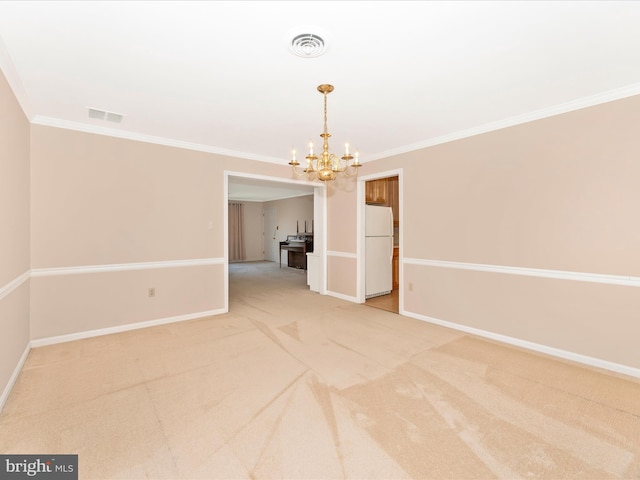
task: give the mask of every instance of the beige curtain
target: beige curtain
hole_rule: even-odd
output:
[[[230,262],[237,261],[242,261],[246,259],[244,236],[243,229],[244,205],[240,203],[229,203],[228,208],[229,260]]]

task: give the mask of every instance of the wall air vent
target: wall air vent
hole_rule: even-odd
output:
[[[90,107],[88,109],[88,114],[89,118],[99,119],[100,120],[104,120],[116,123],[121,123],[125,115],[112,112],[110,112]]]

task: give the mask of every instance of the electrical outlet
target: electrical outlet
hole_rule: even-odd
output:
[[[153,287],[148,289],[148,296],[151,297],[155,297],[155,288]]]

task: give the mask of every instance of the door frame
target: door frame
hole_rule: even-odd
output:
[[[366,279],[365,256],[365,216],[366,194],[366,181],[398,176],[398,196],[399,210],[398,214],[399,224],[399,257],[398,261],[399,265],[399,313],[403,314],[404,309],[403,274],[403,260],[404,250],[403,243],[404,235],[403,231],[404,227],[403,182],[403,168],[379,172],[364,176],[358,176],[357,189],[357,235],[358,239],[357,250],[357,277],[356,296],[358,303],[365,303],[366,299],[365,284]]]
[[[243,172],[224,170],[223,181],[223,231],[224,238],[223,242],[224,262],[224,296],[225,300],[224,311],[229,312],[229,263],[228,240],[228,193],[229,177],[239,177],[255,179],[276,183],[306,184],[313,187],[314,203],[314,253],[319,253],[321,266],[319,274],[320,294],[326,295],[327,289],[327,262],[326,258],[327,232],[327,188],[325,184],[310,181],[254,174]]]
[[[268,242],[267,236],[271,237],[272,235],[276,235],[271,238],[271,240],[277,240],[276,232],[271,233],[271,232],[267,234],[266,227],[266,219],[267,215],[266,214],[267,210],[273,210],[277,218],[277,208],[274,206],[263,208],[263,230],[262,228],[263,236],[263,255],[265,260],[270,261],[278,261],[279,251],[272,252],[274,253],[273,260],[271,258],[267,258],[270,253],[267,248]]]

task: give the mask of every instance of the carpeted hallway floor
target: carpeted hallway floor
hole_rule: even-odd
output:
[[[640,382],[531,353],[380,310],[308,292],[304,271],[284,268],[268,261],[230,265],[230,310],[228,314],[33,349],[0,417],[0,453],[78,453],[80,479],[460,479],[521,478],[570,479],[640,478]]]

